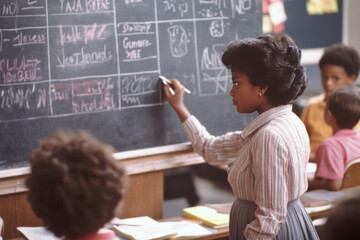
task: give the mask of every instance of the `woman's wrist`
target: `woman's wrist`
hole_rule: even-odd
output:
[[[178,116],[181,122],[187,121],[185,120],[191,116],[191,115],[189,111],[188,110],[185,105],[181,104],[183,105],[180,105],[176,107],[174,107],[174,109]]]

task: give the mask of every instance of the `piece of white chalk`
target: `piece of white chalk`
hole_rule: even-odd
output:
[[[159,77],[162,81],[164,84],[165,86],[166,84],[164,83],[169,83],[167,84],[171,85],[171,81],[165,77],[160,75]],[[184,87],[184,91],[189,94],[191,94],[191,91],[189,89],[185,88]],[[174,92],[173,90],[170,86],[169,90],[171,93],[170,89]],[[176,93],[172,94],[174,95]]]
[[[173,95],[175,95],[175,93],[171,86],[170,85],[169,83],[169,88],[168,88],[170,93]],[[167,81],[166,82],[162,76],[159,76],[159,77],[164,85],[167,85],[168,84]]]

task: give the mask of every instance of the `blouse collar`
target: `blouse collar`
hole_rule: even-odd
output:
[[[260,128],[264,125],[268,123],[272,120],[283,115],[288,113],[292,111],[292,106],[290,105],[279,105],[281,106],[274,107],[266,111],[259,115],[248,124],[246,128],[242,131],[241,136],[245,139],[255,131]]]

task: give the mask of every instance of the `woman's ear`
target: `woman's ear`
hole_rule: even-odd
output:
[[[268,88],[267,86],[261,86],[260,89],[261,94],[264,95],[265,95],[266,92]]]

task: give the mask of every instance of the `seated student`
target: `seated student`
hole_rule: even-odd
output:
[[[322,240],[337,240],[341,239],[352,240],[358,240],[360,235],[360,230],[359,226],[360,218],[360,192],[357,193],[340,201],[331,211],[326,222],[324,226],[319,229],[319,233]]]
[[[325,118],[326,122],[330,125],[334,133],[332,137],[326,139],[317,147],[315,158],[317,165],[317,167],[314,180],[309,180],[309,189],[315,189],[322,188],[330,190],[339,190],[342,185],[344,172],[347,165],[353,160],[360,157],[360,134],[358,130],[354,130],[353,128],[360,119],[360,88],[355,86],[346,86],[339,88],[330,94],[326,107]]]
[[[33,150],[30,157],[31,172],[27,179],[26,184],[29,189],[28,199],[36,215],[42,219],[46,228],[58,237],[62,237],[66,240],[91,240],[96,239],[111,240],[116,239],[114,231],[97,232],[113,218],[121,200],[124,196],[125,186],[125,173],[123,168],[114,160],[111,147],[101,143],[87,133],[82,131],[74,133],[59,131],[42,141],[39,147]]]
[[[314,154],[319,144],[325,139],[333,135],[332,130],[330,126],[325,123],[324,116],[326,101],[331,92],[337,88],[346,85],[353,84],[359,74],[360,62],[360,58],[358,53],[354,48],[346,46],[342,44],[336,44],[326,48],[319,62],[319,67],[321,71],[322,86],[324,90],[322,94],[309,99],[307,105],[302,114],[301,118],[309,135],[312,154],[309,161],[314,161]],[[355,128],[360,129],[360,121]]]

